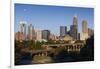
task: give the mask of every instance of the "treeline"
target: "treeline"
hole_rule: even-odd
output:
[[[37,50],[35,49],[42,49],[42,45],[45,44],[45,45],[52,44],[59,44],[61,42],[59,41],[58,41],[54,42],[56,41],[49,39],[51,40],[45,41],[40,41],[42,42],[38,41],[31,40],[29,41],[21,41],[23,42],[17,41],[15,39],[15,47],[21,47],[19,48],[24,47],[22,48],[26,47],[25,48],[33,49]]]

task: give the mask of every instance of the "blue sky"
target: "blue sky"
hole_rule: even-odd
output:
[[[94,26],[94,10],[93,8],[89,8],[75,7],[62,6],[58,6],[42,5],[26,4],[15,4],[15,32],[17,32],[19,27],[20,21],[26,21],[28,25],[31,24],[33,25],[35,29],[49,29],[51,32],[55,34],[59,34],[60,25],[61,26],[67,26],[68,30],[70,29],[70,25],[72,25],[73,19],[73,18],[76,14],[78,18],[78,28],[79,32],[81,32],[82,26],[82,20],[85,19],[89,22],[88,23],[89,28],[92,28],[93,30]]]

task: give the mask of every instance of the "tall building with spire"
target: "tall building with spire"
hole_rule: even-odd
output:
[[[25,35],[25,41],[26,39],[27,34],[26,30],[27,26],[26,28],[26,22],[24,21],[20,21],[20,32],[23,33],[24,37]]]
[[[77,16],[74,16],[73,19],[73,25],[70,26],[70,36],[72,36],[74,40],[77,40],[78,38],[78,20]]]
[[[76,15],[73,17],[73,25],[77,26],[78,28],[78,19]]]

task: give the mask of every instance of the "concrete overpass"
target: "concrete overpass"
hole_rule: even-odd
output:
[[[53,44],[43,45],[41,46],[46,49],[41,50],[28,50],[24,51],[27,52],[31,54],[33,57],[34,55],[41,56],[48,56],[49,55],[48,52],[52,51],[53,47],[57,47],[55,49],[60,47],[64,47],[65,50],[66,48],[66,52],[80,52],[81,48],[84,47],[84,43],[77,43],[71,44],[72,43],[68,44]]]
[[[47,50],[51,48],[55,47],[59,48],[57,47],[65,47],[65,48],[68,52],[73,51],[71,52],[78,51],[80,52],[80,50],[83,46],[84,48],[85,43],[75,43],[71,44],[73,43],[69,43],[67,44],[54,44],[42,45],[43,48],[47,49]]]

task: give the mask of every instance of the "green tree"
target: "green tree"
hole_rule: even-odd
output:
[[[35,47],[35,49],[42,49],[42,43],[38,41],[37,40]]]

